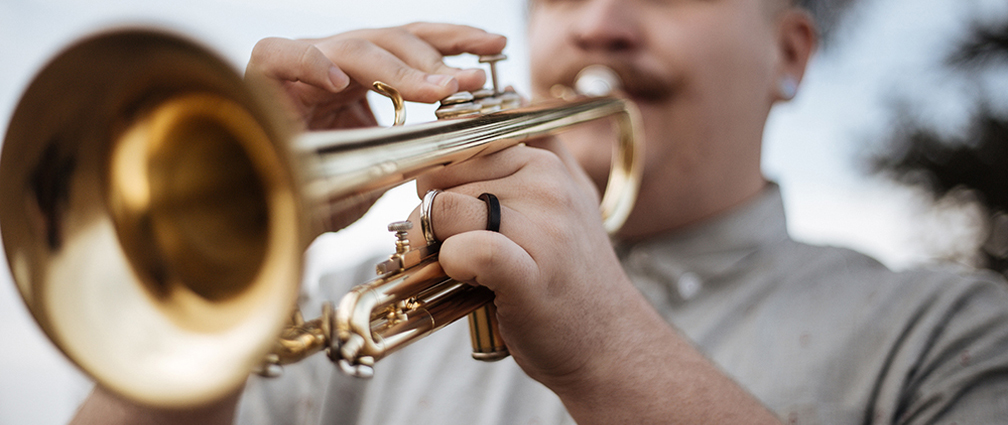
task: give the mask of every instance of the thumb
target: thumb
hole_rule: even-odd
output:
[[[317,47],[306,41],[280,38],[266,38],[258,42],[253,49],[246,72],[246,76],[261,76],[282,81],[303,82],[330,92],[339,92],[345,89],[350,83],[350,77],[323,54]]]

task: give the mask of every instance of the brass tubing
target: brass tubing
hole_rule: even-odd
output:
[[[633,162],[641,149],[634,145],[632,129],[636,127],[635,109],[624,99],[607,97],[579,99],[571,102],[557,101],[470,118],[439,121],[402,127],[313,132],[302,134],[295,143],[295,151],[305,158],[303,162],[313,166],[305,187],[305,193],[320,214],[328,214],[334,207],[328,204],[377,189],[387,188],[434,170],[509,147],[533,138],[554,133],[563,128],[604,118],[616,118],[620,129],[620,137],[609,185],[603,198],[603,213],[607,230],[619,229],[630,210],[622,207],[627,198],[635,199]]]
[[[484,361],[496,361],[507,357],[510,353],[500,334],[496,313],[496,307],[491,301],[485,305],[477,309],[468,315],[472,350],[472,355],[474,359]]]
[[[472,311],[493,300],[493,293],[487,289],[453,281],[455,283],[448,288],[443,296],[407,314],[409,319],[400,324],[377,331],[377,335],[384,343],[384,351],[373,358],[377,360],[403,347],[464,317]]]

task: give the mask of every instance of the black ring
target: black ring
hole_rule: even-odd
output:
[[[499,233],[501,220],[501,209],[499,200],[495,195],[488,193],[482,193],[478,198],[486,203],[488,210],[487,226],[486,230]]]

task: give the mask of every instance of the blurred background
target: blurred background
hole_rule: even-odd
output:
[[[828,39],[814,61],[795,101],[775,108],[766,131],[763,167],[767,176],[781,184],[793,237],[806,242],[852,247],[874,256],[895,269],[934,264],[992,268],[1002,272],[1008,267],[1008,64],[1008,2],[998,0],[812,0]],[[0,5],[0,131],[5,134],[9,118],[31,78],[58,50],[84,35],[116,26],[158,26],[190,36],[217,50],[241,72],[256,41],[265,37],[315,37],[357,28],[387,26],[422,20],[468,24],[509,36],[508,60],[499,67],[502,80],[527,94],[527,40],[524,33],[524,0],[489,2],[450,0],[299,1],[295,4],[273,0],[175,0],[171,2],[39,0],[4,0]],[[3,256],[0,269],[0,424],[53,424],[66,422],[93,385],[42,336],[17,294]],[[384,229],[386,223],[403,218],[419,201],[409,185],[388,193],[364,220],[337,234],[324,235],[309,249],[305,282],[308,286],[322,274],[393,249],[392,239]],[[433,120],[433,107],[410,105],[408,123]],[[391,112],[386,100],[373,99],[381,124],[389,124]],[[475,58],[452,59],[456,66],[476,66]]]

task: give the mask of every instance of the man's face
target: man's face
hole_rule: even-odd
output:
[[[732,185],[737,173],[759,174],[759,151],[764,123],[775,94],[779,56],[773,6],[775,0],[532,0],[529,27],[534,94],[541,98],[549,97],[549,88],[558,83],[572,87],[576,72],[593,63],[611,66],[622,78],[626,91],[641,109],[647,134],[645,181],[641,197],[649,196],[648,191],[679,196],[685,203],[691,191],[714,191]],[[613,140],[597,127],[578,129],[563,138],[596,182],[603,182],[609,166],[609,146]]]

